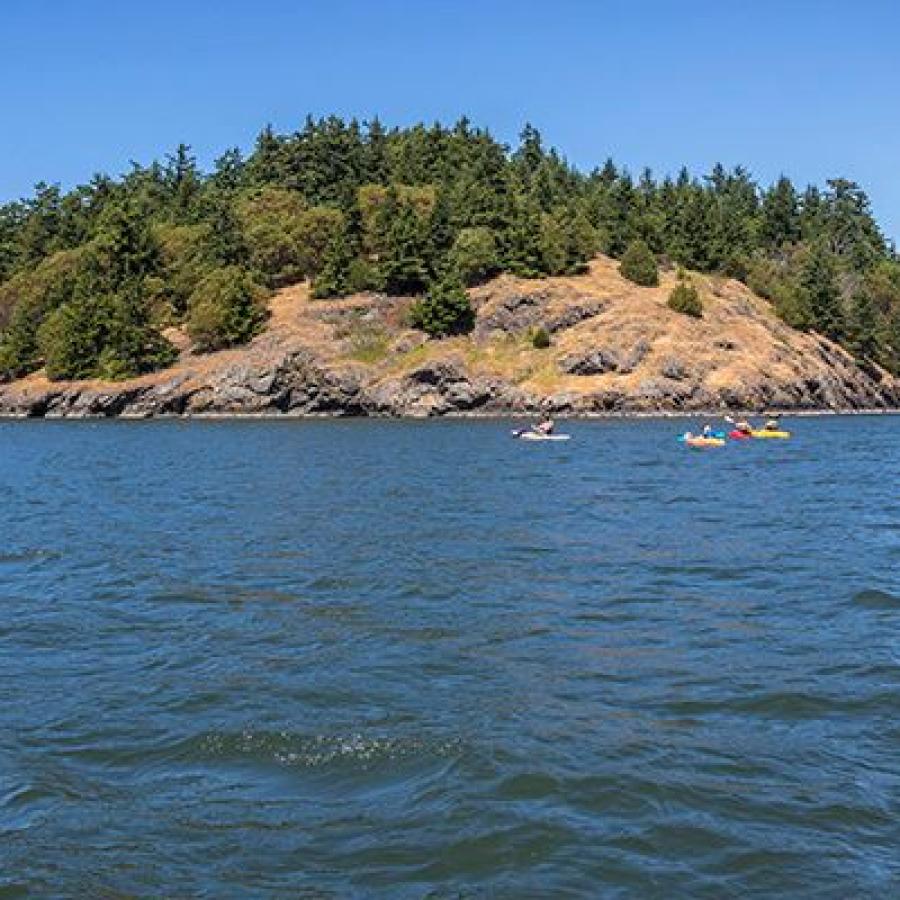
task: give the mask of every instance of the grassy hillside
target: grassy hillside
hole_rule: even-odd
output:
[[[873,364],[862,369],[848,352],[822,336],[800,332],[781,322],[768,303],[735,279],[663,269],[656,286],[642,287],[622,277],[618,261],[598,255],[583,274],[534,280],[503,274],[468,292],[475,317],[471,331],[435,340],[408,325],[408,309],[416,300],[369,292],[331,300],[314,299],[306,282],[280,289],[269,299],[266,327],[248,345],[216,352],[201,352],[183,327],[169,327],[164,334],[179,356],[170,368],[113,384],[107,381],[52,382],[40,371],[0,389],[0,412],[27,415],[146,415],[172,413],[249,413],[427,415],[460,412],[527,413],[543,408],[575,413],[733,409],[885,408],[899,404],[900,385],[887,371]],[[696,290],[702,308],[700,318],[673,310],[668,303],[673,288],[686,282]]]

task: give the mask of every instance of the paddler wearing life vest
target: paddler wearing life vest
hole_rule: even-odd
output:
[[[735,431],[747,436],[751,436],[753,428],[752,424],[746,419],[736,420],[727,415],[724,417],[725,421],[732,425]]]

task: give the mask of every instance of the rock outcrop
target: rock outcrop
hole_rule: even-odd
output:
[[[270,327],[246,348],[195,356],[187,347],[174,368],[121,383],[47,381],[40,373],[0,387],[0,415],[24,417],[135,417],[201,415],[376,416],[433,416],[459,414],[528,414],[542,409],[572,415],[730,410],[821,410],[888,409],[900,407],[900,382],[871,362],[860,366],[847,352],[822,337],[795,332],[774,317],[769,305],[735,281],[712,284],[698,275],[694,279],[704,296],[704,319],[696,320],[672,312],[664,302],[674,278],[665,274],[660,288],[640,288],[620,279],[614,262],[600,258],[586,276],[530,281],[505,276],[471,292],[477,315],[472,335],[431,342],[403,325],[407,300],[368,295],[329,302],[311,300],[303,286],[283,290],[273,300]],[[529,335],[540,326],[552,336],[550,348],[534,349]]]

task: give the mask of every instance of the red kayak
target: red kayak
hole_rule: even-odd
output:
[[[728,433],[728,438],[735,440],[741,440],[752,439],[752,434],[737,430],[733,430]]]

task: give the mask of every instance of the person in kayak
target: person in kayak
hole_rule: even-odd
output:
[[[701,437],[708,438],[713,436],[713,431],[711,425],[707,422],[703,427]]]
[[[766,421],[764,426],[764,430],[769,431],[780,431],[780,425],[779,421],[775,418],[771,418]]]
[[[742,419],[737,421],[729,416],[725,416],[725,421],[733,425],[734,431],[735,431],[747,436],[751,436],[753,428],[750,422],[745,419]]]
[[[550,416],[546,416],[533,427],[533,431],[544,436],[550,436],[553,432],[555,427],[555,423]]]

